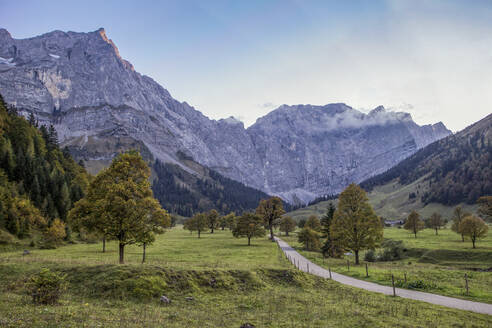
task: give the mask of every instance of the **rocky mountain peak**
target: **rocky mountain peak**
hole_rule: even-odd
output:
[[[108,163],[115,154],[126,149],[137,148],[163,161],[178,164],[190,173],[194,171],[178,154],[187,154],[201,164],[242,183],[291,200],[309,201],[319,195],[338,192],[351,182],[358,182],[386,170],[418,149],[450,133],[443,125],[432,127],[420,126],[413,122],[409,114],[391,112],[378,107],[369,114],[365,114],[343,103],[322,105],[283,105],[257,120],[255,124],[245,129],[243,123],[232,117],[216,121],[208,118],[185,102],[180,102],[171,97],[168,91],[149,77],[137,73],[129,63],[121,58],[117,47],[108,37],[104,28],[88,33],[56,31],[28,39],[12,39],[6,30],[0,30],[0,91],[8,103],[15,104],[25,116],[33,112],[42,124],[54,123],[64,146],[68,146],[76,157],[91,163]]]
[[[11,39],[12,39],[12,37],[10,33],[4,28],[0,28],[0,40]]]

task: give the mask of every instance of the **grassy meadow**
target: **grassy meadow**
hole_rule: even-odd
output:
[[[366,277],[364,254],[360,255],[363,265],[355,266],[353,256],[346,256],[342,259],[324,259],[319,252],[309,252],[302,250],[295,235],[283,238],[310,260],[324,267],[329,267],[334,271],[354,277],[386,285],[391,285],[391,275],[394,275],[398,287],[407,288],[482,302],[492,303],[492,272],[488,271],[492,266],[492,237],[490,233],[486,238],[477,242],[477,248],[473,249],[470,241],[461,242],[461,236],[448,229],[441,229],[436,237],[434,229],[426,229],[418,233],[417,238],[407,230],[395,228],[384,228],[384,239],[402,240],[406,249],[405,258],[397,261],[373,262],[368,262],[369,277]],[[468,275],[469,294],[466,295],[464,274]],[[347,259],[351,263],[348,269],[347,265]],[[407,280],[405,284],[405,274]]]
[[[428,183],[424,182],[425,176],[408,185],[401,185],[398,181],[394,180],[384,185],[376,187],[368,193],[369,202],[372,206],[378,215],[388,219],[403,219],[407,217],[412,210],[417,210],[423,218],[428,218],[435,212],[439,213],[446,219],[451,219],[455,206],[447,206],[436,203],[432,203],[426,204],[422,203],[420,195],[428,189]],[[329,203],[332,202],[336,205],[338,200],[331,200],[329,201],[323,201],[313,205],[298,209],[287,214],[292,217],[297,221],[303,218],[307,218],[311,215],[316,215],[320,217],[325,214]],[[459,204],[466,212],[476,212],[478,206],[463,203]],[[410,193],[415,193],[417,197],[409,200]]]
[[[54,250],[32,250],[30,255],[22,256],[22,250],[0,252],[0,327],[238,327],[247,321],[258,327],[396,327],[491,327],[492,317],[368,292],[346,286],[297,271],[285,259],[276,245],[265,238],[254,239],[251,247],[246,246],[246,240],[233,238],[229,231],[217,231],[213,234],[205,233],[202,238],[176,227],[158,238],[147,250],[147,264],[141,264],[141,248],[136,246],[128,247],[125,265],[117,265],[117,245],[113,242],[108,243],[106,254],[101,253],[101,244],[76,244],[64,246]],[[38,272],[43,267],[65,274],[69,285],[58,306],[34,305],[24,289],[24,283],[31,274]],[[160,295],[166,295],[173,301],[167,305],[159,303]]]

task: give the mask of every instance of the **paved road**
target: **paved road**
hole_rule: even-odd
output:
[[[428,293],[404,289],[396,288],[396,295],[400,297],[421,301],[453,308],[471,311],[485,314],[492,315],[492,304],[481,303],[449,297]],[[301,270],[324,278],[330,278],[330,274],[328,270],[321,267],[311,262],[301,255],[280,238],[275,237],[276,241],[287,257],[293,264]],[[333,272],[331,272],[332,279],[343,284],[352,286],[370,291],[389,295],[393,295],[393,291],[392,287],[382,285],[353,278]]]

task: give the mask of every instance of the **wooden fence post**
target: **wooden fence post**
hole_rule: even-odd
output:
[[[365,263],[366,273],[366,277],[369,277],[368,270],[368,265],[369,264]]]
[[[309,261],[307,264],[307,273],[309,273]]]
[[[404,281],[406,285],[407,282],[407,275],[405,271],[404,276]]]
[[[393,294],[394,298],[396,296],[396,292],[394,279],[394,275],[392,273],[392,280]]]
[[[329,278],[332,279],[332,275],[330,267],[328,268],[329,272]]]
[[[348,272],[350,269],[350,265],[349,260],[347,260],[347,264]]]
[[[466,291],[466,295],[469,295],[469,290],[468,281],[468,277],[466,273],[465,274],[465,283]]]

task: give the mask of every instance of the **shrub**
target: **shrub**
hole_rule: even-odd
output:
[[[0,229],[0,245],[4,245],[13,244],[16,242],[16,238],[13,235],[6,231]]]
[[[66,236],[65,225],[60,219],[56,218],[52,223],[50,227],[49,227],[43,232],[41,248],[55,248],[62,244],[63,240]]]
[[[397,287],[409,289],[433,290],[439,289],[439,287],[434,283],[429,283],[422,280],[417,280],[405,282],[401,280],[399,280],[395,282],[395,286]]]
[[[388,261],[399,260],[403,258],[404,258],[404,253],[406,250],[403,245],[403,241],[386,240],[382,243],[383,251],[378,258],[379,261]]]
[[[66,288],[65,275],[58,274],[49,270],[50,269],[45,268],[38,273],[32,276],[29,280],[27,284],[27,290],[28,294],[32,296],[33,302],[37,304],[53,304],[57,303],[61,295]]]
[[[364,260],[368,262],[375,262],[376,260],[376,255],[374,250],[370,250],[365,253]]]

